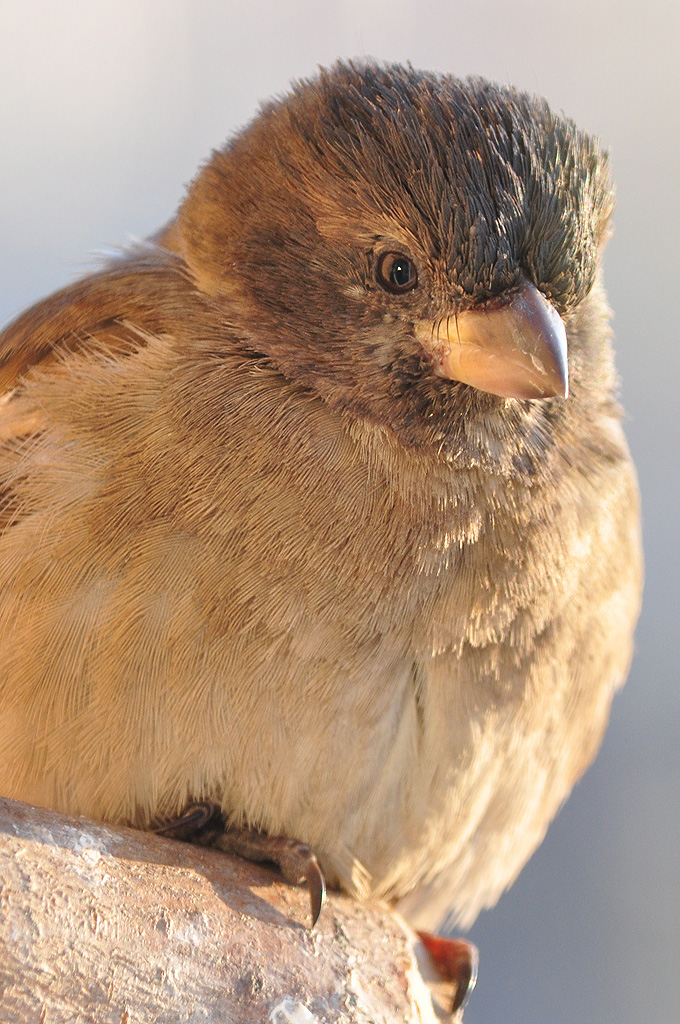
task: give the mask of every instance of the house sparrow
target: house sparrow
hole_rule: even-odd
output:
[[[200,170],[174,220],[156,236],[26,312],[2,334],[0,433],[0,790],[4,795],[91,817],[149,827],[199,800],[217,806],[228,825],[309,844],[331,886],[393,900],[418,927],[469,923],[511,883],[599,746],[613,694],[627,673],[641,581],[637,484],[622,429],[600,263],[613,205],[607,160],[593,140],[534,97],[478,79],[464,81],[396,66],[338,64],[269,105]]]

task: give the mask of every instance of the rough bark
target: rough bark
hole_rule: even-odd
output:
[[[0,1018],[3,1024],[59,1024],[63,1022],[107,1024],[256,1024],[405,1024],[434,1024],[436,1017],[414,955],[415,938],[398,918],[379,905],[366,905],[331,893],[316,929],[310,933],[307,890],[286,885],[274,872],[215,851],[128,829],[95,823],[0,799]]]

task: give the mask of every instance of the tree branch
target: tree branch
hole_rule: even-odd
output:
[[[0,1019],[6,1024],[89,1022],[96,1024],[187,1024],[332,1024],[434,1024],[436,1017],[415,959],[413,934],[386,908],[330,893],[315,932],[309,932],[307,890],[289,886],[267,869],[218,852],[118,826],[103,825],[0,799]]]

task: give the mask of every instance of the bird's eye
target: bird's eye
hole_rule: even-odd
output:
[[[402,293],[413,289],[417,283],[417,272],[414,262],[408,257],[399,253],[389,252],[383,254],[378,261],[377,270],[377,279],[380,285],[391,293]]]

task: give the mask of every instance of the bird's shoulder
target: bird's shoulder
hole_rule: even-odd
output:
[[[173,298],[178,301],[178,293],[189,288],[183,263],[174,253],[155,245],[143,243],[106,261],[101,269],[41,300],[16,318],[0,335],[0,392],[5,393],[15,387],[24,376],[39,366],[43,368],[64,355],[89,347],[96,341],[100,349],[114,355],[124,354],[140,343],[132,334],[133,327],[152,333],[165,329]]]

